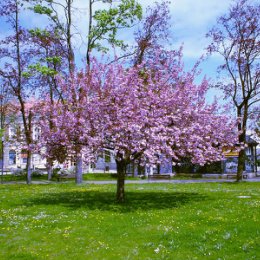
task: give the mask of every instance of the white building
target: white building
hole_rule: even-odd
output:
[[[23,130],[21,125],[15,124],[10,124],[5,130],[5,134],[2,141],[3,147],[3,169],[18,168],[22,168],[22,169],[26,168],[27,160],[27,153],[23,146]],[[46,168],[46,160],[38,154],[33,154],[31,160],[32,169],[33,168],[43,169]],[[37,126],[33,126],[33,140],[38,140],[39,138],[40,130]]]

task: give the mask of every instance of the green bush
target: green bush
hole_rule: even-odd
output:
[[[198,166],[196,172],[201,173],[222,173],[221,161],[220,163],[220,161],[218,162],[213,162],[210,164],[202,166]]]
[[[113,178],[117,179],[118,175],[117,173],[112,173],[109,175]]]
[[[14,176],[16,176],[25,177],[27,174],[26,169],[20,169],[18,168],[13,171]]]
[[[33,171],[31,176],[34,177],[39,177],[43,175],[43,172],[39,170],[37,170],[37,169]]]
[[[53,168],[53,173],[52,171],[53,176],[57,176],[57,175],[61,168]]]

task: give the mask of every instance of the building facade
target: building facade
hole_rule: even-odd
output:
[[[232,151],[225,154],[225,160],[211,164],[210,166],[201,167],[185,162],[181,163],[180,166],[173,168],[171,160],[161,165],[155,165],[151,167],[143,167],[139,162],[131,163],[127,168],[126,173],[135,176],[139,175],[160,174],[171,174],[174,172],[193,173],[197,172],[210,173],[237,173],[238,153]],[[2,169],[8,170],[17,168],[24,169],[26,168],[27,160],[27,155],[26,151],[23,147],[23,134],[22,123],[10,124],[5,131],[5,135],[2,141],[3,153],[3,159],[1,163]],[[83,165],[83,172],[101,173],[104,172],[116,173],[116,164],[114,154],[112,150],[104,149],[97,158],[96,162],[90,165]],[[245,151],[247,158],[245,164],[245,172],[257,172],[257,142],[248,136],[246,137],[247,147]],[[41,154],[32,153],[31,164],[33,169],[46,169],[46,159],[41,157]],[[67,161],[62,164],[55,162],[54,167],[72,169],[76,165],[71,161]],[[32,137],[36,143],[40,136],[40,129],[36,124],[32,128]]]
[[[244,167],[244,171],[248,173],[256,173],[257,171],[257,147],[258,143],[253,139],[249,136],[246,136],[246,142],[247,146],[245,149],[246,158]],[[230,152],[225,154],[225,159],[222,163],[222,172],[225,173],[235,173],[237,172],[238,158],[238,152],[234,152]]]

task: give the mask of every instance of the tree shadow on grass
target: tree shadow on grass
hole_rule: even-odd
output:
[[[179,208],[187,204],[206,200],[207,196],[198,193],[180,192],[159,192],[161,191],[151,192],[146,191],[138,192],[127,192],[125,202],[120,204],[115,201],[115,192],[93,191],[69,191],[67,192],[51,193],[45,194],[41,197],[37,197],[30,199],[25,202],[26,206],[39,205],[49,205],[66,207],[72,210],[80,208],[88,210],[96,210],[116,212],[126,213],[129,212],[134,212],[140,210],[144,211]]]

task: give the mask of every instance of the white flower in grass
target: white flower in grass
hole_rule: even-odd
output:
[[[158,247],[153,251],[157,254],[158,254],[160,250],[160,248]]]

